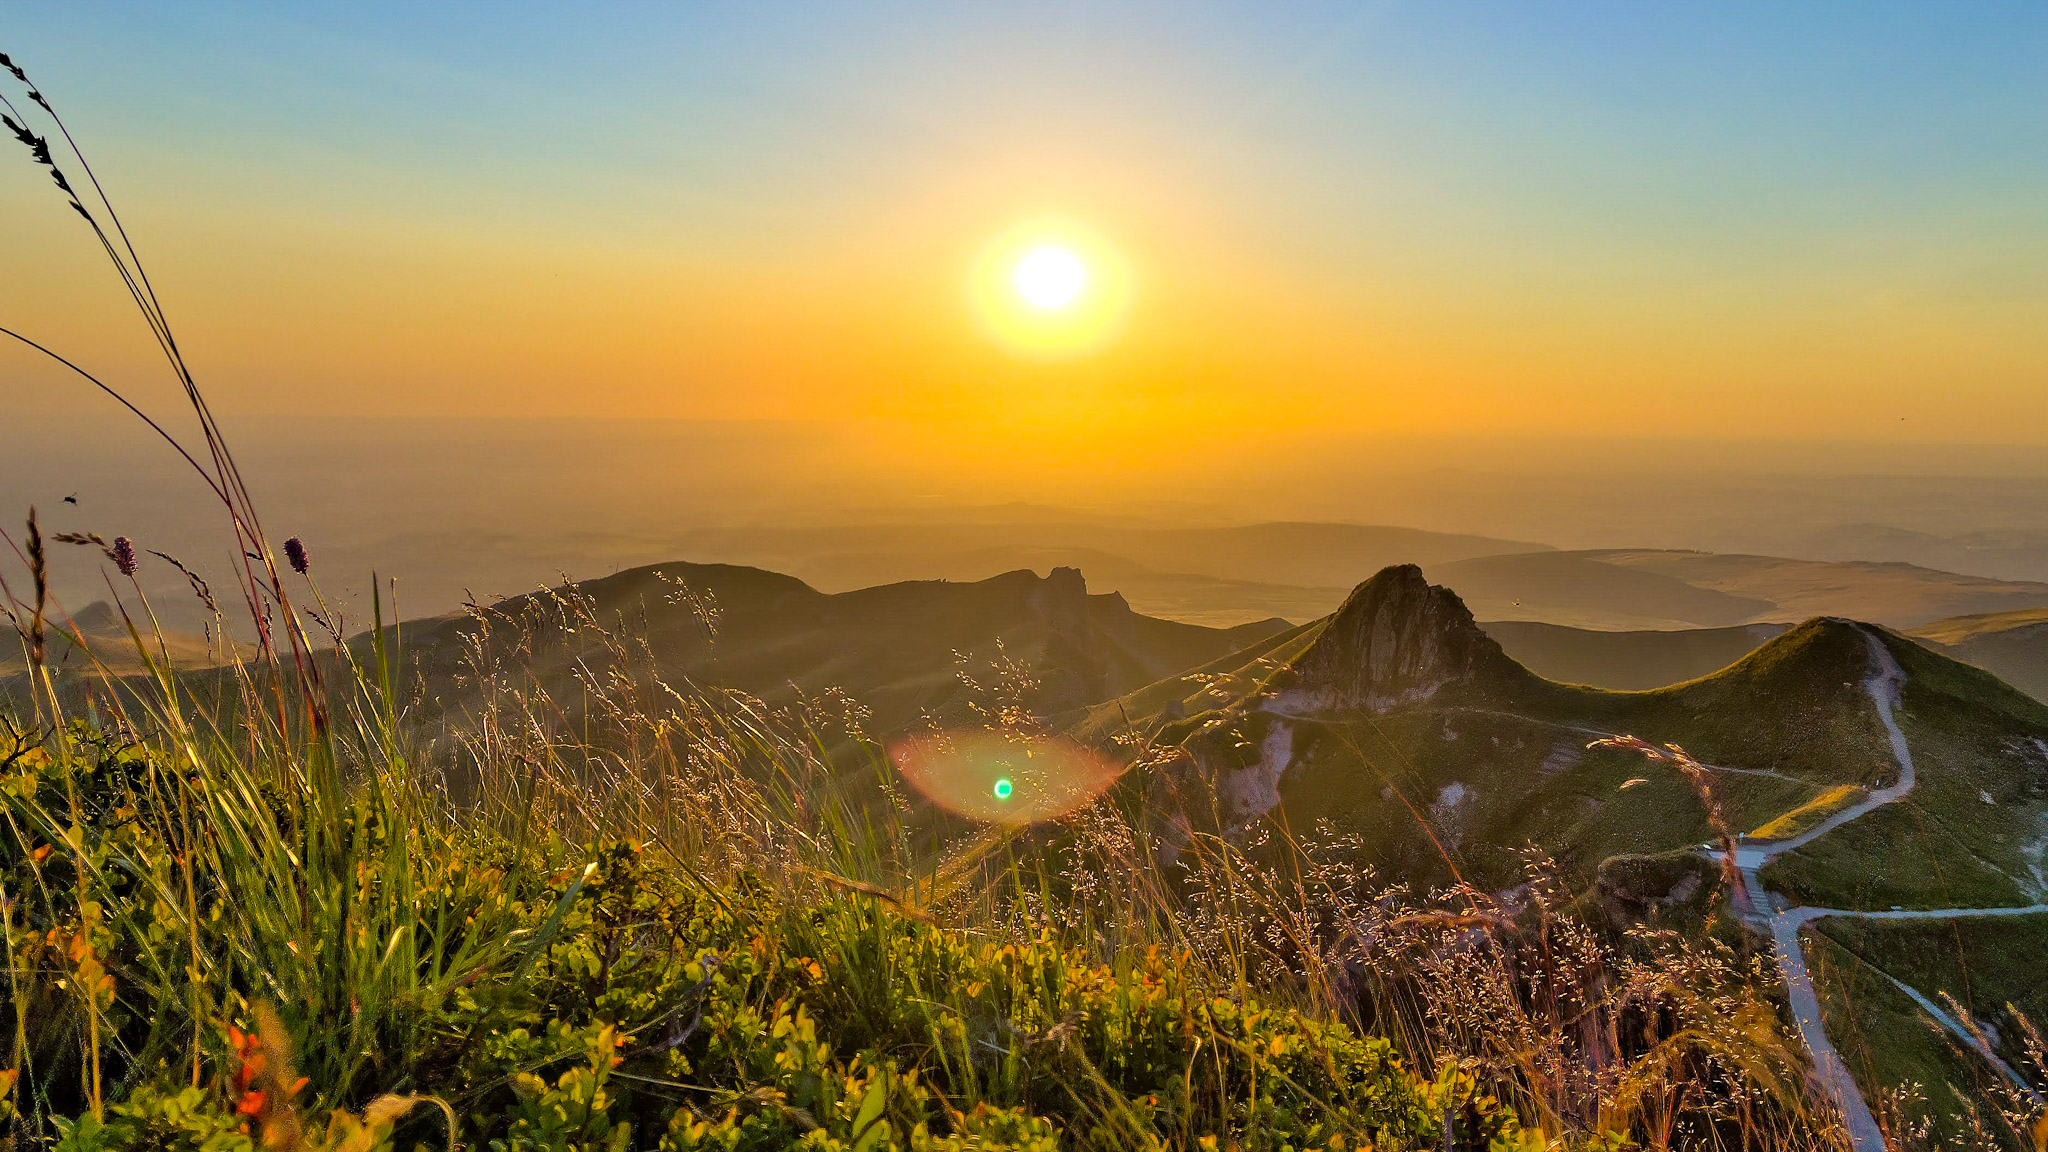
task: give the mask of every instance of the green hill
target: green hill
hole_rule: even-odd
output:
[[[1714,789],[1736,831],[1754,830],[1837,789],[1878,787],[1898,773],[1864,687],[1870,660],[1863,626],[1832,618],[1810,619],[1710,675],[1648,691],[1614,691],[1557,683],[1530,672],[1474,622],[1460,599],[1410,567],[1390,568],[1359,587],[1338,613],[1212,665],[1197,679],[1176,677],[1093,709],[1074,723],[1076,732],[1097,738],[1129,716],[1168,739],[1188,739],[1191,763],[1213,788],[1226,824],[1274,813],[1300,829],[1322,820],[1373,831],[1377,853],[1423,879],[1446,879],[1451,869],[1492,887],[1514,884],[1519,848],[1533,842],[1588,879],[1609,856],[1684,850],[1712,834],[1700,803],[1678,773],[1649,771],[1636,755],[1585,747],[1598,737],[1627,734],[1681,746],[1719,770]],[[1909,899],[1914,866],[1899,854],[1906,843],[1985,902],[2024,902],[2033,886],[2033,822],[2048,820],[2048,745],[2047,709],[1980,671],[1887,633],[1883,640],[1908,671],[1903,723],[1932,765],[1914,798],[1874,817],[1872,827],[1920,812],[1931,824],[1967,828],[1967,851],[1933,833],[1889,840],[1889,883],[1870,871],[1851,888],[1840,883],[1832,837],[1780,864],[1792,884],[1873,908]]]

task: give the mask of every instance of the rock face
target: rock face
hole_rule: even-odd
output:
[[[1478,625],[1460,598],[1448,589],[1428,583],[1417,565],[1390,566],[1355,588],[1312,645],[1294,661],[1286,687],[1271,705],[1282,713],[1339,710],[1384,711],[1395,706],[1427,700],[1451,683],[1520,669]]]
[[[1089,621],[1089,595],[1085,577],[1079,569],[1068,567],[1054,567],[1042,581],[1032,577],[1026,601],[1031,611],[1053,631],[1064,636],[1079,638],[1085,635]]]

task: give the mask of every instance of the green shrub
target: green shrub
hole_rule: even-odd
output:
[[[15,981],[4,1021],[34,1090],[26,1135],[40,1116],[66,1149],[384,1148],[395,1125],[407,1141],[443,1142],[431,1111],[385,1114],[429,1095],[453,1109],[463,1141],[503,1152],[806,1148],[855,1150],[1217,1146],[1246,1148],[1443,1147],[1447,1123],[1459,1147],[1515,1138],[1514,1119],[1454,1069],[1429,1077],[1404,1066],[1388,1041],[1234,992],[1198,986],[1191,969],[1158,949],[1111,968],[1053,937],[995,939],[937,925],[871,897],[821,886],[801,900],[750,876],[713,884],[630,840],[517,839],[482,827],[434,827],[390,779],[367,778],[327,794],[291,773],[256,774],[232,762],[176,766],[163,753],[78,725],[7,766],[0,789],[12,835],[0,838]]]

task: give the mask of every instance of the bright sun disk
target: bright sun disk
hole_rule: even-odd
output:
[[[1087,285],[1088,271],[1081,259],[1072,249],[1047,243],[1031,249],[1016,263],[1011,282],[1021,297],[1032,306],[1044,309],[1055,309],[1070,304],[1079,297]]]

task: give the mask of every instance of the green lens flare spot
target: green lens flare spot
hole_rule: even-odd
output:
[[[999,800],[1006,800],[1013,794],[1014,788],[1012,781],[1006,777],[997,779],[993,787],[993,794]]]

